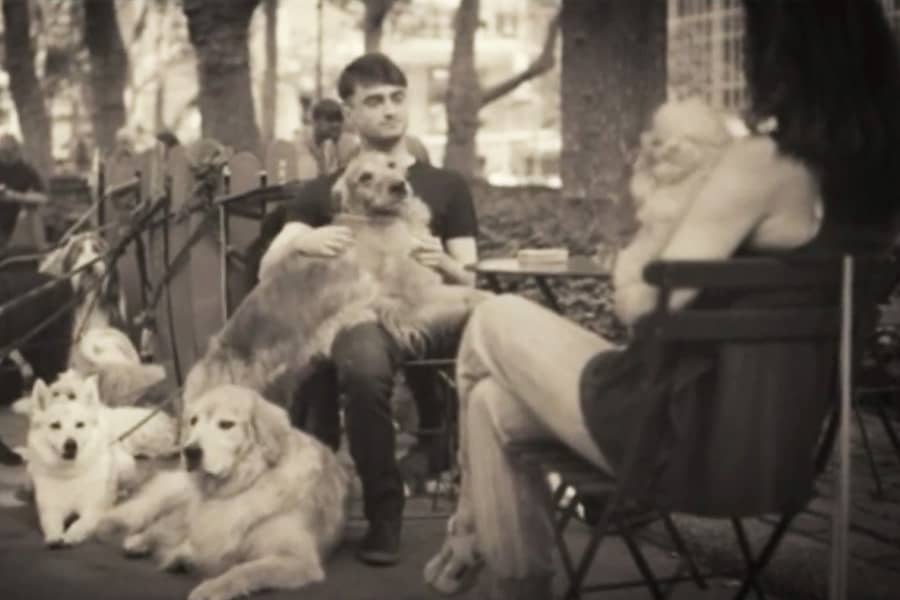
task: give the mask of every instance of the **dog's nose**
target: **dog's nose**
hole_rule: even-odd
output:
[[[407,195],[407,187],[405,181],[399,181],[390,185],[388,189],[390,193],[396,196],[403,198]]]
[[[77,444],[73,439],[68,439],[64,442],[63,449],[63,459],[73,459],[76,457],[78,448]]]
[[[203,454],[202,448],[196,445],[185,446],[183,453],[185,459],[187,470],[193,470],[198,466],[202,460]]]

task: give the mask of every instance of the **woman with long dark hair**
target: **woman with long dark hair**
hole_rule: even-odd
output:
[[[743,255],[816,256],[887,251],[895,235],[900,178],[900,59],[888,24],[876,0],[745,0],[745,65],[753,133],[728,146],[657,258],[667,260],[699,259],[714,260]],[[458,508],[449,523],[447,543],[425,568],[426,582],[447,595],[465,588],[484,564],[491,575],[491,598],[525,600],[551,598],[553,529],[540,504],[547,484],[512,469],[503,446],[512,441],[556,438],[596,465],[615,473],[620,467],[642,405],[641,319],[653,309],[657,290],[640,279],[614,276],[616,312],[636,333],[624,349],[535,304],[516,296],[500,296],[477,307],[468,323],[458,355],[462,488]],[[797,448],[814,446],[828,399],[807,392],[821,373],[822,358],[816,351],[799,353],[767,344],[765,352],[742,350],[735,364],[747,374],[728,405],[763,417],[749,435],[782,434],[788,422]],[[714,380],[722,364],[670,365],[669,394],[694,393]],[[739,500],[749,510],[764,509],[783,501],[762,484]],[[697,290],[673,293],[672,308],[713,301]],[[797,465],[776,463],[761,450],[753,459],[762,473],[778,473]],[[799,495],[812,486],[811,467],[779,493]],[[760,402],[770,402],[784,421],[766,419]],[[735,447],[753,447],[764,439],[734,439]]]

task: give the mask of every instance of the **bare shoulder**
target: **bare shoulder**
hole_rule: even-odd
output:
[[[775,142],[769,136],[751,136],[736,141],[727,148],[718,166],[720,173],[753,187],[766,187],[770,189],[778,189],[787,184],[805,184],[814,181],[811,172],[802,162],[782,153]]]

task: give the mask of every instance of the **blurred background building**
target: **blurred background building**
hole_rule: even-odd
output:
[[[743,19],[740,0],[668,0],[670,87],[684,83],[683,79],[689,79],[688,86],[693,86],[713,105],[726,111],[741,112],[747,100],[743,74],[742,56],[743,52]],[[900,31],[900,0],[880,0],[883,7],[895,31]]]

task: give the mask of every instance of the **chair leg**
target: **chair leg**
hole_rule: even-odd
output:
[[[866,427],[860,410],[858,406],[854,404],[853,412],[856,419],[862,442],[864,451],[870,470],[875,481],[876,489],[875,494],[876,498],[883,498],[884,494],[883,486],[879,470],[876,463]]]
[[[662,521],[681,559],[687,566],[689,572],[696,585],[703,590],[708,589],[708,585],[705,578],[700,572],[699,568],[691,552],[688,548],[683,538],[668,513],[662,513]]]
[[[560,504],[569,486],[562,482],[554,492],[552,498],[552,506],[556,508],[559,513],[559,517],[554,523],[554,534],[555,540],[566,574],[571,582],[574,577],[575,571],[575,567],[572,555],[567,544],[564,536],[565,530],[573,518],[577,510],[578,504],[576,495],[568,506],[562,507]]]
[[[581,586],[589,568],[592,563],[601,542],[605,535],[609,525],[609,520],[610,508],[606,509],[592,529],[591,537],[584,551],[572,577],[568,588],[563,596],[564,600],[576,600],[580,598],[580,592]]]
[[[657,579],[645,557],[633,537],[633,532],[625,519],[620,519],[617,525],[617,527],[635,564],[642,576],[655,600],[663,600],[667,597],[663,592]]]
[[[757,580],[759,575],[769,563],[782,538],[787,531],[790,524],[798,513],[794,512],[782,516],[760,553],[755,560],[751,559],[742,585],[734,597],[737,600],[744,599],[752,588],[760,597],[764,597]],[[738,518],[732,520],[739,538],[743,538],[743,545],[749,550],[746,534]]]
[[[765,598],[765,594],[760,587],[753,572],[754,559],[753,552],[742,523],[739,518],[731,518],[732,523],[740,549],[745,561],[745,576],[741,590],[746,587],[748,592],[751,587],[756,593],[759,598]],[[736,597],[742,597],[740,590]]]
[[[885,409],[883,403],[878,403],[876,406],[879,418],[897,455],[898,459],[900,459],[900,439],[892,423],[890,418]],[[894,400],[897,401],[897,396],[894,394]]]

